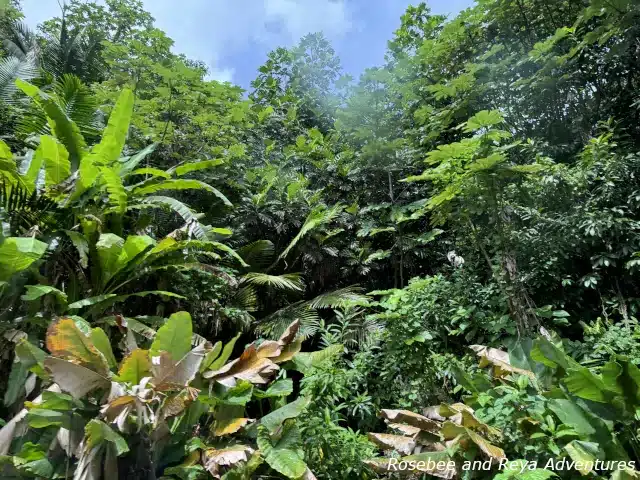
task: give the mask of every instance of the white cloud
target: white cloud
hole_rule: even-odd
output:
[[[266,21],[282,21],[289,42],[294,42],[301,37],[310,32],[323,31],[328,37],[339,37],[351,30],[351,21],[344,1],[319,0],[265,0],[264,4]]]
[[[221,82],[233,82],[235,72],[235,68],[225,68],[219,69],[214,67],[210,67],[208,72],[207,78],[211,80],[215,80]]]
[[[278,46],[291,46],[307,33],[321,31],[332,40],[339,39],[353,28],[351,14],[346,0],[180,0],[144,0],[145,8],[156,18],[156,25],[167,33],[175,42],[175,50],[191,58],[198,59],[209,65],[211,78],[233,81],[235,70],[219,61],[233,57],[235,63],[239,55],[251,48],[258,46],[262,52]],[[51,16],[60,14],[57,0],[23,0],[24,10],[31,26]]]
[[[157,25],[176,41],[176,49],[190,57],[202,60],[210,66],[210,78],[233,81],[234,70],[220,61],[233,57],[235,62],[242,61],[239,57],[249,49],[256,48],[266,51],[278,46],[291,46],[307,33],[321,31],[335,41],[350,31],[352,24],[346,0],[185,0],[177,8],[175,0],[145,0],[145,5],[155,18]]]

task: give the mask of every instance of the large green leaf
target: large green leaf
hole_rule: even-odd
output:
[[[286,420],[298,417],[307,407],[311,401],[310,398],[304,397],[299,397],[298,399],[266,415],[260,420],[260,424],[264,426],[271,433],[275,432]]]
[[[190,314],[186,312],[177,312],[171,316],[163,326],[158,331],[150,349],[150,353],[152,357],[160,355],[163,351],[169,353],[174,362],[178,362],[191,350],[192,322]]]
[[[578,397],[597,402],[608,403],[611,398],[611,393],[607,392],[605,384],[601,378],[593,373],[586,367],[570,368],[566,376],[563,380],[569,391]]]
[[[134,194],[143,196],[155,193],[161,191],[184,190],[205,190],[211,192],[221,200],[226,206],[232,206],[231,202],[218,190],[210,185],[198,180],[188,179],[176,179],[172,180],[167,180],[149,185],[138,187],[133,190]]]
[[[54,287],[43,285],[26,285],[27,292],[21,296],[21,299],[27,301],[33,301],[50,294],[55,296],[60,302],[66,305],[67,301],[67,295],[60,290]]]
[[[209,366],[209,370],[215,371],[221,368],[228,360],[232,354],[235,344],[241,335],[239,332],[235,337],[230,340],[224,347],[220,356],[216,359],[211,362]]]
[[[110,233],[106,233],[100,235],[95,247],[97,252],[101,276],[101,285],[103,286],[114,276],[117,271],[119,262],[118,260],[123,249],[125,240],[117,235]]]
[[[69,238],[76,249],[78,253],[79,259],[80,264],[82,268],[87,268],[89,260],[88,256],[89,254],[89,245],[87,240],[84,235],[78,232],[67,230],[65,230],[65,233]]]
[[[71,169],[74,170],[79,166],[85,153],[86,143],[77,125],[68,117],[66,113],[50,96],[43,92],[37,87],[21,80],[17,80],[16,84],[21,90],[35,101],[44,111],[48,117],[51,130],[56,138],[59,139],[66,148],[69,154]]]
[[[175,172],[177,176],[182,176],[188,173],[202,170],[218,166],[224,164],[224,160],[220,159],[216,159],[210,160],[183,164],[175,168]]]
[[[127,89],[123,89],[118,99],[110,116],[108,124],[103,133],[102,138],[99,144],[92,148],[91,155],[96,165],[110,166],[120,158],[125,145],[131,119],[133,112],[134,100],[134,96],[131,90]]]
[[[164,296],[181,299],[186,297],[167,291],[147,291],[143,292],[138,292],[130,294],[119,295],[115,294],[105,294],[94,297],[87,298],[73,303],[67,307],[72,310],[87,307],[94,307],[90,312],[95,312],[101,308],[103,309],[116,303],[122,302],[131,297],[145,297],[151,295]]]
[[[43,158],[45,167],[45,183],[47,187],[59,184],[70,176],[71,172],[71,165],[69,159],[69,153],[65,147],[54,138],[50,136],[42,135],[40,141],[40,145],[35,155],[36,157],[40,156]]]
[[[189,207],[175,198],[163,196],[149,196],[144,198],[143,202],[159,208],[167,208],[172,210],[180,216],[189,225],[190,233],[196,238],[202,240],[206,240],[207,236],[199,222],[198,218]]]
[[[7,237],[0,246],[0,281],[6,281],[14,274],[26,269],[43,256],[47,248],[47,244],[33,238],[13,237]]]
[[[85,447],[91,449],[104,442],[110,442],[115,446],[117,455],[121,455],[129,451],[128,445],[125,439],[118,434],[105,423],[98,420],[92,419],[85,427]]]
[[[99,168],[106,189],[108,193],[110,207],[117,214],[122,215],[126,211],[127,205],[127,194],[121,177],[116,173],[112,167],[108,166]]]
[[[101,352],[107,361],[110,368],[115,368],[117,364],[111,345],[110,341],[108,337],[104,331],[101,328],[97,327],[92,329],[91,334],[91,339],[93,343],[97,350]]]
[[[259,427],[257,439],[257,444],[264,457],[267,464],[272,468],[289,479],[300,479],[308,469],[303,459],[303,452],[300,448],[301,442],[297,428],[293,425],[288,424],[283,430],[281,437],[274,446],[267,429]]]
[[[155,143],[148,146],[144,149],[130,157],[125,159],[120,162],[120,168],[119,166],[120,175],[123,176],[133,171],[141,161],[143,161],[146,157],[154,152],[158,145],[159,144]]]

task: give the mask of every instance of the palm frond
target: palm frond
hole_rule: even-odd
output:
[[[343,211],[343,206],[339,204],[329,208],[323,206],[317,207],[312,210],[307,217],[303,225],[298,233],[278,258],[278,261],[286,257],[302,238],[312,231],[320,227],[328,224],[338,216]]]
[[[300,334],[307,338],[313,336],[318,332],[320,324],[320,319],[317,312],[313,309],[309,308],[302,300],[289,305],[279,310],[260,320],[256,329],[259,334],[269,338],[279,338],[293,321],[300,320]]]
[[[293,273],[278,275],[270,275],[265,273],[251,272],[243,276],[241,283],[244,283],[253,285],[268,286],[277,289],[287,291],[304,291],[305,284],[300,273]]]
[[[0,59],[0,100],[9,103],[15,103],[15,95],[18,90],[15,83],[18,80],[29,81],[39,76],[39,71],[36,62],[34,53],[29,53],[23,58],[12,56],[4,59]]]
[[[53,201],[45,197],[40,195],[35,191],[31,192],[25,187],[18,183],[10,184],[3,180],[0,184],[0,221],[8,224],[12,235],[16,236],[20,236],[25,234],[36,227],[42,232],[46,231],[51,228],[54,229],[59,226],[59,220],[56,220],[56,214],[60,213],[57,204]]]
[[[308,306],[315,309],[336,308],[343,308],[352,305],[368,304],[370,298],[360,293],[364,289],[354,286],[350,286],[344,288],[324,293],[316,297],[308,302]]]
[[[257,311],[258,307],[258,298],[254,286],[248,285],[239,289],[233,297],[229,300],[228,305],[231,307],[240,309],[244,310],[248,312],[253,312]]]
[[[273,243],[268,240],[259,240],[246,245],[245,245],[237,249],[238,254],[245,260],[245,262],[253,268],[258,269],[267,267],[271,262],[274,254],[275,248]]]

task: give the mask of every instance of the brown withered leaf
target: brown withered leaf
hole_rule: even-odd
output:
[[[300,320],[295,320],[292,324],[291,323],[282,335],[279,340],[280,344],[284,346],[290,344],[295,338],[299,330],[300,326]]]
[[[237,445],[221,449],[208,449],[202,452],[202,461],[206,470],[215,478],[220,478],[223,472],[221,467],[231,468],[243,462],[247,462],[254,451],[251,447],[243,445]]]
[[[209,371],[204,374],[205,378],[210,378],[226,386],[235,386],[237,380],[245,380],[255,384],[266,384],[270,378],[279,368],[275,363],[268,358],[261,357],[256,349],[255,344],[251,344],[242,354],[241,357],[227,364],[217,371]]]
[[[531,379],[535,379],[535,375],[531,371],[512,366],[510,363],[509,355],[508,353],[497,349],[479,345],[471,345],[470,347],[480,358],[479,366],[483,368],[490,365],[493,367],[493,375],[497,378],[502,378],[512,373],[515,373],[521,375],[525,375]]]
[[[385,450],[394,450],[404,455],[410,455],[416,446],[416,442],[412,438],[404,436],[388,434],[374,433],[370,433],[366,436],[375,444]]]
[[[435,433],[439,432],[441,425],[437,422],[419,414],[406,410],[395,410],[383,409],[381,412],[382,417],[393,423],[404,423],[419,428],[424,431]]]
[[[158,390],[170,390],[179,387],[184,387],[189,385],[199,371],[200,366],[206,355],[211,348],[211,344],[207,343],[195,348],[189,352],[178,362],[174,363],[170,356],[167,352],[163,352],[151,358],[151,369],[153,376],[153,383]]]
[[[387,425],[390,428],[398,431],[402,433],[406,436],[413,437],[422,431],[419,428],[404,424],[391,423]]]
[[[280,355],[282,351],[282,346],[279,342],[275,341],[268,340],[261,343],[257,349],[257,353],[259,357],[264,358],[271,358],[276,357]]]
[[[82,398],[90,392],[100,388],[106,389],[110,387],[111,382],[105,377],[86,367],[55,357],[47,357],[44,362],[45,369],[49,371],[55,383],[59,385],[62,390],[70,394],[75,398]]]
[[[164,419],[176,416],[183,412],[187,406],[184,397],[181,395],[175,395],[170,397],[166,398],[162,405],[160,414],[162,417]]]
[[[505,452],[500,448],[490,443],[486,439],[474,432],[467,428],[467,433],[472,441],[488,456],[493,459],[500,460],[506,458]]]
[[[279,364],[283,363],[292,359],[297,354],[301,351],[303,339],[300,337],[289,344],[284,346],[280,355],[271,359],[274,363]]]
[[[49,326],[46,337],[46,346],[53,356],[85,367],[92,370],[101,375],[107,376],[109,372],[109,367],[105,358],[93,344],[90,338],[81,331],[77,326],[74,320],[70,318],[61,318]]]
[[[426,473],[433,476],[449,480],[456,476],[457,471],[446,452],[440,451],[436,452],[425,452],[396,459],[394,464],[391,464],[391,458],[387,457],[374,458],[363,462],[378,473],[387,475],[391,472],[396,471],[398,475],[402,477],[419,478],[422,474]],[[397,463],[404,462],[415,462],[416,468],[412,469],[400,470]]]

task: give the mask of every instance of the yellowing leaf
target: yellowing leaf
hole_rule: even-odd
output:
[[[109,368],[104,356],[98,350],[93,343],[90,338],[79,330],[74,320],[70,318],[62,318],[56,322],[52,323],[47,332],[46,345],[53,356],[84,366],[103,376],[108,374]]]
[[[130,383],[134,385],[138,385],[143,378],[151,376],[151,362],[149,356],[149,351],[140,349],[136,349],[127,356],[122,363],[118,373],[119,381]]]
[[[227,386],[234,386],[237,380],[245,380],[255,384],[266,384],[268,379],[280,368],[268,358],[262,357],[253,343],[243,353],[241,357],[229,363],[217,371],[209,371],[204,374],[204,378],[209,378]],[[263,350],[262,354],[266,354]]]
[[[214,429],[214,435],[219,436],[223,436],[232,434],[238,432],[242,428],[249,424],[253,420],[246,418],[236,418],[230,419],[220,420],[216,421]]]

